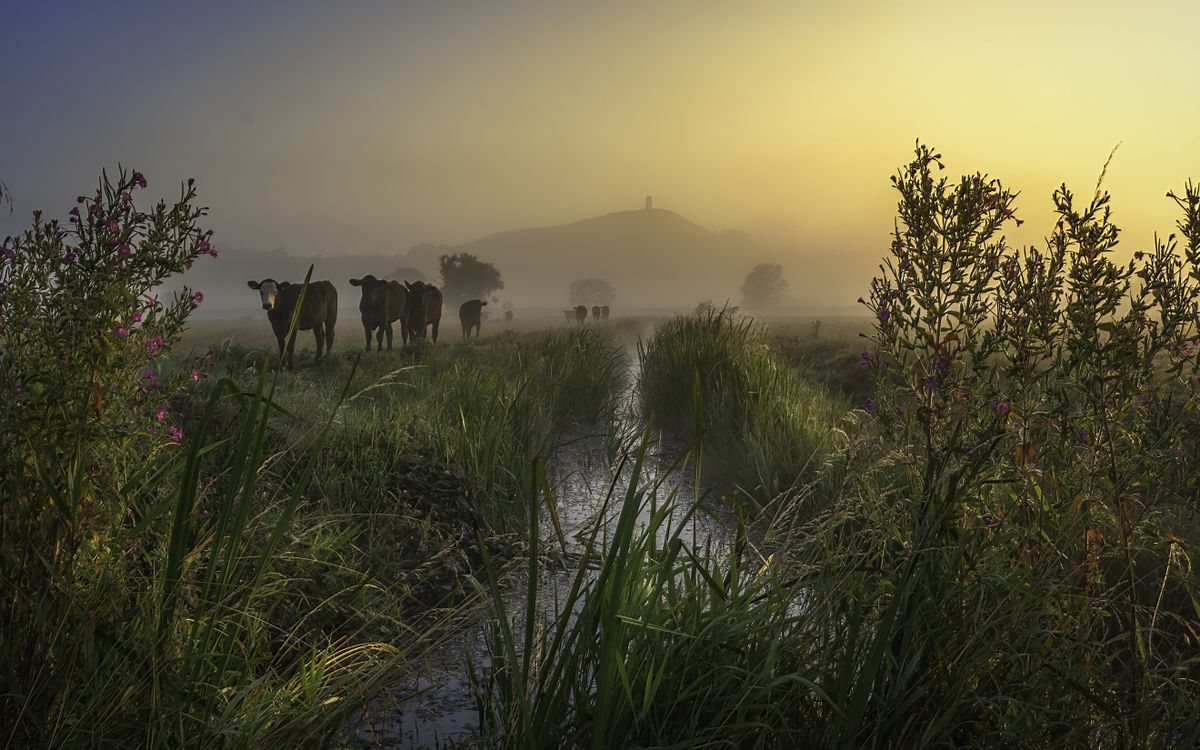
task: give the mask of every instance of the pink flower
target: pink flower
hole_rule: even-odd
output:
[[[132,177],[132,183],[140,188],[147,188],[147,182],[143,174],[139,171],[134,171]]]
[[[194,382],[198,382],[200,378],[199,376],[199,372],[195,369],[194,368],[191,374],[191,378]]]
[[[158,421],[163,421],[166,417],[168,413],[166,407],[160,406],[155,413],[155,419]]]
[[[124,337],[128,335],[128,330],[126,326],[120,326],[120,325],[115,328],[115,334],[119,337]]]
[[[164,339],[160,336],[154,336],[148,343],[149,352],[150,356],[154,357],[165,344]]]
[[[119,228],[118,222],[114,219],[110,219],[106,224],[107,231],[112,232],[117,232]]]
[[[198,291],[193,294],[192,301],[193,307],[198,306],[202,303],[204,298],[201,292]]]
[[[132,254],[132,250],[129,245],[122,245],[118,250],[119,257],[123,258],[127,258]]]
[[[1005,402],[1000,402],[995,407],[997,415],[1002,418],[1006,417],[1010,411],[1010,406]]]
[[[170,437],[176,442],[181,441],[183,433],[181,429],[177,426],[171,426],[168,430]]]
[[[135,311],[132,315],[132,321],[136,323],[141,321],[143,316],[143,312],[139,310],[140,311]]]
[[[71,216],[73,221],[78,221],[80,217],[79,211],[78,207],[74,207],[67,213]]]

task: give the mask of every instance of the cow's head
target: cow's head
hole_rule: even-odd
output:
[[[249,288],[259,291],[263,309],[269,311],[275,307],[278,297],[279,291],[289,286],[289,282],[278,282],[269,278],[261,281],[257,281],[251,280],[247,282]]]
[[[388,286],[388,282],[380,279],[370,274],[360,278],[350,278],[349,283],[353,286],[360,287],[362,291],[362,301],[371,304],[383,301],[383,296]]]

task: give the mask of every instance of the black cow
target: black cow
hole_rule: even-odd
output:
[[[263,308],[266,312],[279,346],[281,362],[284,358],[285,340],[287,336],[286,356],[286,366],[288,370],[294,369],[293,357],[296,335],[299,330],[312,330],[316,340],[316,362],[320,361],[322,350],[331,351],[334,339],[334,330],[337,314],[337,295],[335,287],[328,281],[310,281],[298,317],[295,331],[288,336],[290,326],[303,285],[284,281],[279,283],[270,278],[260,281],[247,281],[249,288],[259,291]]]
[[[419,281],[413,283],[405,282],[408,293],[408,320],[410,337],[414,339],[424,339],[426,335],[426,328],[432,325],[432,342],[437,343],[438,333],[443,304],[443,293],[435,286]]]
[[[581,325],[585,323],[588,315],[588,307],[581,305],[574,307],[576,322]]]
[[[386,333],[388,351],[392,350],[393,334],[393,321],[400,320],[402,340],[406,345],[408,338],[408,330],[406,317],[407,289],[397,281],[386,281],[378,279],[372,275],[367,275],[360,279],[350,278],[351,285],[360,287],[362,292],[359,308],[365,336],[365,349],[370,352],[372,332],[376,334],[377,350],[383,350],[383,339]]]
[[[463,333],[463,338],[468,338],[472,327],[475,329],[476,338],[478,338],[480,332],[482,307],[487,305],[488,302],[475,299],[461,303],[459,311],[459,315]]]

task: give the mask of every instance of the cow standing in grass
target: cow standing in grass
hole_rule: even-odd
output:
[[[375,332],[378,352],[383,350],[383,339],[386,333],[388,351],[392,350],[393,334],[393,322],[399,320],[403,344],[408,342],[408,330],[406,318],[408,293],[406,288],[397,281],[383,281],[369,274],[360,279],[353,278],[349,280],[352,286],[360,287],[362,294],[359,307],[365,335],[365,349],[370,352],[372,332]]]
[[[328,352],[332,349],[337,312],[337,295],[335,287],[328,281],[311,281],[307,287],[294,330],[288,335],[292,320],[304,286],[285,281],[281,283],[269,278],[259,281],[249,280],[247,285],[260,293],[260,298],[278,342],[281,361],[284,360],[285,340],[286,336],[286,367],[290,370],[294,369],[293,357],[296,335],[301,330],[312,330],[316,340],[316,362],[320,361],[323,349]]]
[[[601,307],[598,305],[593,305],[591,309],[592,318],[594,322],[598,322],[601,318]]]
[[[610,308],[608,305],[600,306],[600,319],[606,322],[609,318]]]
[[[432,342],[437,343],[438,333],[443,304],[443,294],[437,287],[418,281],[413,283],[405,282],[408,293],[408,299],[407,303],[409,331],[410,337],[414,339],[426,339],[426,328],[432,325]]]
[[[586,323],[588,312],[588,307],[581,305],[574,307],[576,322],[581,325]]]
[[[476,299],[465,301],[460,305],[459,314],[463,332],[463,338],[469,338],[471,327],[475,329],[476,339],[479,336],[481,324],[482,307],[487,305],[487,302]]]

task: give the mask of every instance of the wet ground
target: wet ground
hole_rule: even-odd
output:
[[[484,611],[479,607],[451,637],[430,653],[421,665],[395,686],[386,702],[395,708],[374,711],[374,720],[360,735],[369,746],[392,748],[431,748],[470,744],[477,717],[467,672],[468,656],[478,668],[487,666]],[[574,428],[563,435],[547,469],[567,545],[565,559],[576,558],[598,523],[597,544],[605,544],[632,478],[636,441],[642,426],[630,392],[619,430],[635,439],[625,439],[625,448],[613,448],[613,439],[598,429]],[[691,465],[677,465],[687,446],[660,438],[650,448],[639,487],[657,486],[659,502],[674,494],[674,518],[681,517],[696,499],[696,482]],[[555,617],[555,603],[565,597],[577,570],[568,563],[546,571],[539,576],[539,617]],[[524,631],[526,576],[512,575],[506,585],[508,610],[515,615],[514,629]],[[703,547],[707,538],[724,539],[726,524],[700,512],[691,516],[689,534]],[[560,546],[548,518],[542,518],[544,548],[557,550]]]

